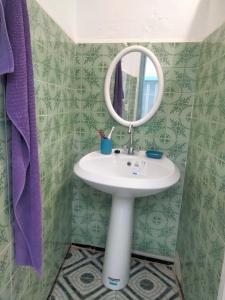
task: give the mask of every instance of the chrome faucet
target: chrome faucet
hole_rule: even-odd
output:
[[[128,134],[130,134],[130,139],[128,147],[128,153],[129,155],[133,155],[134,154],[133,139],[133,132],[134,130],[133,125],[134,124],[130,123],[128,131]]]

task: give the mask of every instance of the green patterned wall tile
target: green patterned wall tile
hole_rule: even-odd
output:
[[[30,296],[31,297],[32,297],[30,281],[30,273],[27,269],[26,267],[19,267],[14,273],[12,277],[12,291],[13,291],[12,295],[12,299],[14,300],[18,299],[19,300],[28,300]]]
[[[150,42],[146,47],[153,51],[160,60],[161,63],[164,68],[174,66],[174,50],[175,44],[173,43],[166,43],[152,44],[151,46]]]
[[[7,285],[1,286],[0,291],[0,299],[2,300],[7,299],[11,299],[11,281],[10,281],[6,284]]]
[[[11,245],[9,244],[1,251],[0,256],[0,291],[4,289],[4,288],[8,283],[11,279],[11,258],[12,260],[11,253]]]
[[[3,102],[4,96],[4,88],[3,81],[4,81],[2,77],[0,75],[0,99],[2,99],[1,103],[0,104],[0,122],[4,121],[5,117],[4,119],[4,100]]]
[[[9,212],[9,208],[7,207],[0,212],[0,253],[8,246],[11,241],[12,237],[12,230],[10,225]]]
[[[7,177],[5,176],[6,170],[7,172],[6,166],[6,162],[5,160],[1,160],[0,173],[0,187],[1,191],[0,200],[0,211],[2,211],[6,206],[7,208],[8,202],[8,194],[7,181]]]
[[[217,217],[215,220],[215,227],[217,231],[221,237],[225,237],[225,220],[224,216],[225,212],[224,193],[220,191],[219,191],[216,196],[215,207],[215,213]]]
[[[181,258],[182,272],[182,283],[185,295],[185,299],[189,300],[196,299],[216,299],[217,297],[225,246],[224,223],[224,201],[225,197],[224,178],[224,159],[225,155],[224,148],[225,129],[224,114],[224,97],[225,87],[223,79],[225,64],[221,57],[225,50],[224,43],[224,36],[225,26],[223,25],[214,33],[207,38],[201,45],[198,76],[197,77],[197,90],[192,117],[192,124],[189,145],[189,150],[184,189],[183,201],[180,220],[177,248]]]
[[[181,44],[178,43],[174,44],[173,54],[177,54],[173,56],[174,60],[174,65],[178,67],[197,67],[199,62],[199,49],[198,45],[195,44],[197,43],[190,43],[186,44],[180,43]]]

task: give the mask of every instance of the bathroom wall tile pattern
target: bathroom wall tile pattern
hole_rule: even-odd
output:
[[[192,118],[192,123],[187,166],[184,189],[183,201],[179,228],[178,243],[178,251],[180,255],[182,268],[182,283],[186,300],[198,299],[199,300],[212,300],[217,299],[218,290],[225,247],[225,189],[224,185],[225,179],[225,112],[224,108],[225,90],[225,62],[224,58],[225,52],[225,24],[206,39],[201,45],[200,60],[197,81],[197,89]]]
[[[135,300],[146,299],[157,300],[155,299],[168,300],[180,300],[179,292],[171,266],[167,266],[159,263],[154,263],[140,259],[132,258],[129,283],[124,289],[117,291],[106,289],[102,282],[102,271],[104,252],[97,251],[97,252],[90,249],[79,249],[72,247],[67,255],[61,271],[54,286],[53,291],[49,298],[50,300],[89,299],[103,299],[122,300],[131,299]]]
[[[137,148],[147,149],[152,148],[161,150],[175,162],[181,171],[182,179],[178,185],[163,193],[151,197],[141,198],[136,201],[135,212],[134,239],[133,246],[135,250],[144,251],[159,255],[173,257],[175,252],[180,209],[182,196],[183,182],[188,146],[192,109],[195,93],[196,71],[199,59],[199,45],[195,43],[158,43],[154,44],[144,43],[142,45],[153,51],[158,57],[162,65],[165,78],[165,93],[159,110],[152,120],[134,131],[134,143]],[[74,163],[82,156],[91,151],[98,150],[100,141],[96,131],[101,128],[108,133],[113,124],[116,128],[113,134],[113,144],[115,148],[122,147],[128,143],[127,128],[116,124],[107,111],[104,101],[104,82],[107,69],[112,59],[126,45],[122,44],[82,44],[77,46],[75,59],[76,63],[76,74],[79,78],[77,85],[77,95],[78,113],[75,127],[76,137],[79,142],[79,149]],[[111,203],[110,196],[94,190],[76,178],[73,190],[73,196],[72,241],[76,243],[89,244],[96,246],[105,246]]]
[[[76,97],[76,91],[73,85],[74,79],[72,71],[74,63],[73,59],[76,47],[40,7],[35,0],[28,0],[31,30],[36,96],[36,103],[41,176],[43,211],[43,229],[44,251],[43,278],[39,279],[32,269],[25,267],[17,267],[14,262],[13,252],[12,221],[10,215],[11,198],[9,192],[11,188],[10,181],[10,152],[10,125],[4,115],[3,94],[3,87],[0,88],[0,97],[1,101],[0,112],[0,185],[1,192],[0,201],[0,299],[11,300],[46,299],[56,275],[70,245],[71,233],[71,204],[72,196],[71,192],[73,187],[72,167],[74,160],[74,154],[71,150],[76,147],[75,143],[74,122],[76,115],[77,105],[75,101]]]

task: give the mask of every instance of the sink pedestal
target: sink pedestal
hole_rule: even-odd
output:
[[[122,197],[113,195],[112,200],[112,204],[110,222],[108,233],[104,262],[103,273],[103,282],[106,287],[113,290],[118,290],[124,288],[127,284],[129,279],[130,265],[131,249],[133,230],[133,218],[134,198],[130,197]]]
[[[110,224],[108,234],[103,271],[103,282],[106,287],[110,289],[117,290],[124,288],[128,282],[129,278],[131,245],[132,241],[133,223],[133,214],[135,198],[151,195],[161,192],[175,184],[180,179],[180,172],[173,162],[164,155],[161,159],[155,159],[146,157],[145,151],[140,151],[131,155],[126,154],[121,150],[121,154],[116,154],[104,155],[97,151],[87,154],[76,163],[74,167],[74,172],[89,185],[98,190],[113,195]]]

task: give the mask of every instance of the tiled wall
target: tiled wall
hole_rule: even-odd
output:
[[[133,249],[173,257],[175,252],[183,185],[183,175],[185,168],[188,146],[192,108],[194,99],[196,76],[199,59],[199,45],[194,43],[161,43],[151,44],[147,43],[143,45],[152,50],[158,57],[162,65],[165,77],[165,91],[162,104],[155,117],[145,125],[134,130],[135,147],[145,149],[153,147],[164,151],[178,166],[182,174],[181,182],[177,186],[157,195],[136,200]],[[107,111],[103,94],[106,71],[112,59],[126,45],[120,44],[83,44],[77,46],[75,72],[77,77],[75,82],[78,93],[79,112],[77,116],[75,130],[80,142],[80,147],[77,158],[89,152],[99,149],[99,139],[97,135],[97,129],[103,129],[108,133],[112,125],[116,126],[113,136],[114,147],[124,146],[128,141],[127,128],[114,123]],[[73,189],[73,195],[72,241],[77,243],[90,244],[104,247],[106,238],[111,202],[111,197],[88,187],[77,179]]]
[[[201,45],[200,62],[197,80],[197,93],[194,106],[187,169],[185,180],[183,203],[180,220],[178,240],[178,250],[181,258],[182,268],[182,283],[184,290],[186,300],[216,300],[218,291],[221,270],[225,246],[225,24],[208,37]]]
[[[75,46],[45,13],[34,0],[28,0],[30,17],[36,92],[36,105],[38,120],[38,127],[43,205],[44,262],[43,273],[43,278],[39,280],[33,270],[29,268],[15,266],[13,256],[13,241],[11,233],[10,208],[10,197],[8,193],[8,179],[7,162],[6,152],[11,148],[7,146],[7,140],[5,130],[7,123],[3,114],[3,101],[2,88],[0,94],[0,166],[0,300],[11,300],[46,299],[49,291],[61,264],[69,245],[71,237],[71,207],[73,179],[72,168],[75,158],[73,150],[75,149],[75,130],[73,124],[77,117],[75,112],[77,108],[74,85],[73,67],[75,52]],[[10,126],[8,126],[8,139],[10,144]]]
[[[37,4],[35,0],[28,0],[31,26],[37,107],[43,201],[44,231],[44,245],[45,255],[43,280],[38,280],[32,270],[14,266],[10,214],[9,176],[5,176],[10,165],[7,161],[7,154],[10,148],[10,127],[3,113],[2,88],[0,94],[1,103],[0,112],[0,172],[0,299],[45,299],[69,244],[72,224],[72,242],[104,246],[106,237],[111,201],[111,197],[90,188],[72,175],[73,165],[83,155],[99,148],[98,128],[109,131],[112,125],[117,126],[113,136],[114,147],[124,146],[128,141],[127,129],[115,123],[109,115],[106,109],[103,92],[105,73],[112,59],[126,45],[120,44],[84,44],[75,46]],[[224,27],[203,43],[201,50],[200,71],[198,75],[198,94],[195,105],[188,167],[178,248],[182,256],[184,286],[187,299],[211,299],[208,295],[215,295],[215,290],[218,286],[218,277],[224,246],[224,217],[224,152],[222,143],[225,132],[224,119],[222,79],[225,66],[220,59],[225,56],[224,41],[225,31]],[[162,65],[165,77],[165,91],[162,104],[156,116],[145,125],[135,130],[135,146],[146,149],[152,147],[163,150],[178,166],[182,174],[182,180],[177,186],[157,195],[136,200],[135,214],[134,249],[172,257],[175,252],[180,211],[183,189],[183,176],[186,164],[191,118],[196,86],[196,77],[199,61],[199,45],[192,43],[159,43],[155,44],[141,44],[154,51]],[[210,292],[205,296],[202,292],[209,283]],[[70,201],[73,197],[72,221]],[[204,273],[217,274],[209,276]],[[221,217],[215,219],[216,214]]]
[[[10,147],[10,136],[9,125],[5,117],[4,112],[4,91],[2,78],[0,76],[0,299],[10,299],[10,282],[9,284],[11,273],[11,255],[12,251],[11,242],[11,229],[9,225],[10,221],[10,214],[9,191],[9,187],[8,176],[5,175],[8,173],[7,167],[8,168],[8,143]]]

